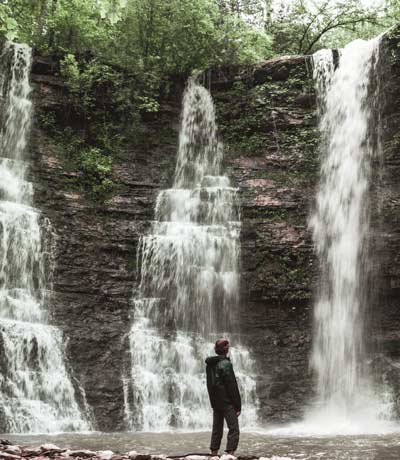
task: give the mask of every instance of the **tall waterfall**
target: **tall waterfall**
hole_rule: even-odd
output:
[[[58,329],[48,324],[48,313],[46,307],[50,299],[52,252],[54,244],[54,234],[49,221],[41,216],[39,211],[32,207],[33,185],[26,180],[26,165],[25,156],[32,118],[32,104],[30,97],[29,75],[31,64],[31,50],[28,46],[7,43],[1,56],[0,69],[1,122],[0,141],[1,156],[0,161],[0,402],[0,420],[1,430],[12,432],[55,432],[88,429],[88,424],[83,419],[76,401],[74,389],[64,364],[62,334]]]
[[[368,301],[366,278],[366,267],[368,263],[368,251],[367,246],[369,229],[368,194],[371,160],[376,154],[376,139],[378,127],[372,125],[375,95],[372,77],[378,57],[379,39],[369,41],[358,40],[349,44],[340,52],[340,63],[335,72],[331,50],[320,51],[313,56],[314,70],[320,115],[320,127],[323,139],[321,177],[315,211],[310,222],[316,249],[320,263],[320,279],[314,313],[315,336],[312,357],[312,365],[317,377],[318,414],[324,416],[327,424],[344,423],[357,419],[363,425],[384,416],[388,407],[376,396],[365,350],[365,317]]]
[[[130,336],[132,363],[131,372],[126,381],[125,392],[127,422],[132,429],[147,430],[165,430],[174,427],[185,429],[210,429],[211,414],[205,381],[205,357],[213,353],[213,342],[228,331],[232,338],[232,359],[244,400],[242,425],[256,425],[255,384],[253,366],[248,350],[239,344],[237,335],[233,334],[239,294],[239,275],[238,271],[240,220],[237,190],[230,185],[229,179],[221,174],[222,144],[218,141],[213,102],[207,90],[190,79],[184,97],[177,163],[173,188],[163,191],[158,195],[151,233],[141,239],[139,258],[141,269],[141,281],[134,303],[134,321]]]

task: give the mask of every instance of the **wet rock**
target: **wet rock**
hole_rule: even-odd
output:
[[[80,450],[68,450],[67,453],[70,457],[74,457],[85,458],[95,457],[97,455],[96,452],[84,449]]]
[[[41,447],[24,447],[22,452],[22,456],[25,457],[29,457],[40,456],[42,452],[42,451]]]
[[[5,452],[6,451],[0,451],[0,459],[10,459],[8,460],[15,459],[20,459],[21,457],[21,455],[17,455]]]
[[[48,457],[51,456],[55,456],[53,455],[59,454],[65,451],[67,449],[62,449],[57,446],[57,445],[49,443],[47,443],[40,446],[40,448],[43,454],[44,455]]]
[[[136,455],[133,459],[128,453],[128,457],[132,460],[151,460],[151,455],[147,454],[136,454]]]
[[[113,451],[109,450],[104,450],[106,451],[101,451],[97,452],[97,455],[100,460],[109,460],[113,457],[114,453]]]
[[[310,108],[314,107],[316,102],[315,99],[315,95],[308,93],[302,93],[297,96],[294,101],[295,104],[300,106],[304,108]]]
[[[63,451],[59,450],[49,450],[42,453],[42,455],[46,457],[50,457],[53,458],[58,457],[63,454]]]
[[[41,445],[40,448],[42,451],[57,451],[61,452],[66,449],[62,449],[60,448],[56,445],[51,443],[48,443]]]
[[[56,72],[58,67],[58,63],[51,58],[36,56],[33,58],[32,69],[33,73],[45,75],[54,75]]]
[[[21,455],[21,448],[19,446],[13,445],[9,445],[4,449],[4,453],[5,452],[16,455]]]
[[[130,460],[136,460],[136,457],[139,455],[137,451],[133,450],[131,452],[130,450],[127,454]]]
[[[255,70],[253,74],[254,82],[257,85],[263,84],[270,79],[274,81],[283,81],[287,80],[290,76],[292,68],[297,66],[300,62],[304,65],[306,58],[303,56],[283,56],[265,62],[258,65]]]

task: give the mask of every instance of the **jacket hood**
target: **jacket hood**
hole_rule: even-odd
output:
[[[222,360],[226,359],[230,359],[225,355],[217,355],[206,358],[205,363],[210,366],[215,366],[216,364]]]

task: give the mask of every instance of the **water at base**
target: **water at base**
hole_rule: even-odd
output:
[[[400,448],[398,435],[375,436],[371,435],[345,436],[312,436],[296,437],[283,435],[270,435],[266,433],[254,433],[242,432],[237,454],[245,456],[261,456],[273,460],[399,460],[400,456]],[[209,442],[209,432],[189,433],[175,432],[153,433],[138,433],[127,432],[123,433],[98,433],[82,434],[78,433],[50,436],[18,436],[1,434],[2,437],[18,444],[38,446],[46,442],[51,442],[61,447],[74,449],[109,450],[124,452],[135,450],[142,453],[176,455],[180,455],[193,452],[206,453]],[[190,460],[208,460],[200,458]]]
[[[379,51],[379,39],[368,41],[358,40],[349,44],[341,51],[339,65],[335,72],[331,51],[325,50],[316,53],[313,58],[322,137],[322,155],[321,178],[316,203],[316,208],[310,222],[317,254],[320,262],[320,279],[314,311],[314,338],[311,364],[317,378],[317,399],[314,406],[306,415],[305,422],[288,428],[299,432],[336,433],[368,433],[385,432],[394,428],[390,422],[384,422],[391,417],[391,393],[376,385],[371,375],[365,350],[365,318],[368,301],[366,281],[366,267],[368,263],[367,243],[369,230],[368,193],[371,159],[377,155],[376,139],[378,126],[371,127],[376,94],[371,83]]]
[[[32,103],[29,97],[31,90],[29,79],[31,60],[31,50],[28,46],[7,43],[0,58],[0,94],[1,98],[0,169],[0,425],[9,432],[55,432],[88,429],[88,423],[84,421],[75,398],[75,392],[64,363],[62,332],[48,324],[46,307],[51,295],[51,272],[54,238],[50,222],[42,217],[39,211],[31,206],[33,191],[32,184],[25,179],[26,165],[24,161],[32,117]]]
[[[237,190],[230,185],[229,179],[221,174],[222,144],[218,141],[213,102],[207,90],[190,80],[184,96],[182,119],[176,168],[173,188],[160,192],[157,199],[154,222],[150,234],[142,238],[139,250],[138,264],[141,268],[141,280],[139,290],[134,300],[134,321],[129,338],[132,361],[131,368],[125,378],[125,406],[127,426],[134,430],[159,431],[174,428],[198,430],[211,427],[211,411],[205,381],[205,358],[213,353],[213,342],[228,330],[233,345],[231,355],[243,399],[241,425],[246,426],[256,425],[257,415],[253,363],[248,350],[240,345],[237,335],[232,333],[238,306],[239,276],[238,271],[240,220]]]

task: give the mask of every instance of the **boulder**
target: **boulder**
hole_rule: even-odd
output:
[[[21,448],[19,446],[13,445],[9,445],[4,449],[4,453],[5,452],[16,455],[21,455]]]
[[[0,459],[19,459],[22,457],[19,455],[11,454],[4,451],[0,451]]]
[[[40,456],[42,452],[42,448],[40,447],[24,447],[22,451],[22,456],[25,457],[33,457]]]
[[[97,454],[96,452],[84,449],[80,450],[68,450],[67,452],[70,457],[74,457],[85,458],[95,457]]]
[[[46,452],[50,451],[54,453],[60,453],[66,450],[64,449],[62,449],[55,445],[56,444],[48,443],[47,443],[42,445],[41,444],[40,448],[42,452]]]

